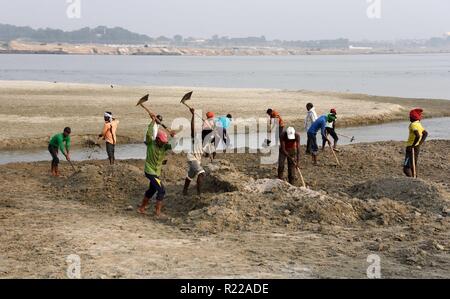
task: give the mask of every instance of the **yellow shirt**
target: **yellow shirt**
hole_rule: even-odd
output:
[[[407,146],[412,146],[416,137],[415,133],[413,132],[418,131],[420,138],[418,142],[419,144],[421,140],[423,135],[423,131],[425,130],[419,120],[414,122],[412,122],[409,127],[409,137],[407,142]]]

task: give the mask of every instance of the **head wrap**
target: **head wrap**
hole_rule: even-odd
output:
[[[328,114],[327,117],[327,121],[330,122],[334,122],[336,119],[336,115],[332,114]]]
[[[334,108],[332,109],[331,109],[330,113],[333,114],[337,115],[337,112],[335,108]]]
[[[112,113],[110,112],[105,112],[104,114],[104,118],[108,119],[111,123],[112,120]]]
[[[206,114],[207,118],[214,118],[215,116],[216,115],[212,112],[207,112]]]
[[[422,118],[423,109],[419,108],[417,108],[410,111],[410,116],[411,120],[416,121],[420,121]]]

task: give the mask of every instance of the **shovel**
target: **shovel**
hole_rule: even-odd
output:
[[[338,134],[336,135],[340,136],[350,139],[350,143],[354,142],[355,141],[355,137],[354,136],[350,137],[342,134]]]
[[[189,101],[191,99],[193,92],[193,91],[190,92],[184,95],[180,103],[186,106],[187,108],[192,109],[192,107],[185,102]],[[195,115],[201,119],[202,119],[203,122],[205,122],[205,119],[200,115],[196,112],[195,111]]]
[[[143,104],[149,100],[149,94],[147,94],[140,99],[136,105],[136,106],[140,106],[145,110],[146,110],[149,115],[152,116],[153,114],[147,107],[143,105]],[[157,119],[156,118],[156,123],[160,125],[170,134],[172,134],[172,131],[168,129],[168,127],[162,123]]]
[[[299,167],[296,163],[294,163],[295,166],[297,171],[298,171],[299,174],[302,182],[303,187],[306,188],[306,184],[304,180],[304,178],[301,171]],[[293,160],[292,160],[291,158],[292,162],[294,162]]]

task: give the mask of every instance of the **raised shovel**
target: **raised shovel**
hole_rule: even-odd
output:
[[[145,110],[146,110],[149,115],[151,116],[153,115],[152,111],[150,111],[145,105],[144,107],[144,103],[148,101],[149,99],[149,94],[147,94],[140,99],[136,105],[136,106],[140,106]],[[161,125],[169,134],[172,134],[172,131],[168,129],[168,127],[162,123],[157,119],[156,120],[157,124]]]

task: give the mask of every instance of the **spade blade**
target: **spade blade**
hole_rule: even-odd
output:
[[[148,94],[144,96],[138,101],[139,102],[135,105],[138,106],[148,101],[149,99],[149,94]]]
[[[191,99],[193,92],[193,91],[190,92],[184,95],[181,101],[182,104],[183,102],[183,104],[187,101]]]

